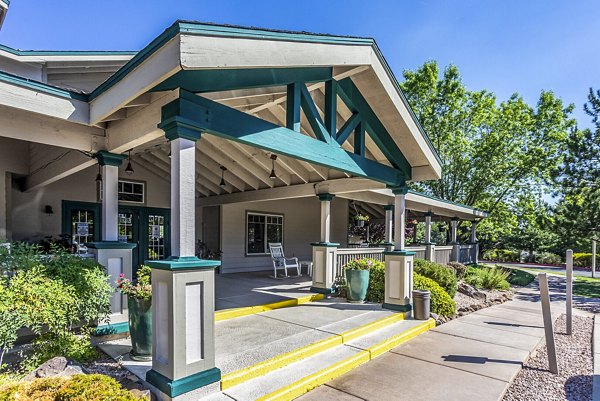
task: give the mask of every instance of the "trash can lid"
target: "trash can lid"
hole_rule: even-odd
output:
[[[425,298],[430,296],[430,291],[428,290],[420,290],[416,289],[418,290],[413,290],[413,297],[418,297]]]

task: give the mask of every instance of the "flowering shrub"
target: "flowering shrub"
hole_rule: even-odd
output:
[[[375,260],[370,258],[364,258],[360,259],[356,259],[351,261],[344,265],[344,269],[349,270],[370,270],[378,261]]]
[[[120,274],[119,279],[115,282],[121,292],[129,297],[145,300],[151,300],[152,296],[151,275],[151,268],[148,266],[142,266],[138,271],[138,278],[134,281],[124,277],[124,274]]]

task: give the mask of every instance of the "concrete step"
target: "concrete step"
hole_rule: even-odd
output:
[[[353,305],[339,302],[323,301],[295,307],[237,318],[216,323],[216,365],[223,373],[222,390],[291,363],[331,348],[373,331],[404,319],[404,314],[382,309],[380,305],[369,304]]]
[[[349,337],[347,342],[340,344],[332,344],[316,353],[281,367],[266,371],[261,375],[224,389],[224,394],[238,401],[253,400],[291,400],[328,381],[353,369],[435,326],[434,320],[423,321],[405,320],[394,322],[388,318],[388,324],[382,325],[372,325],[373,330],[363,330],[360,335]]]

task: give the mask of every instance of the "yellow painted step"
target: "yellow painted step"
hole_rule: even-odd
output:
[[[215,321],[222,321],[231,319],[265,312],[271,310],[295,306],[315,301],[324,299],[324,294],[312,294],[306,296],[277,302],[268,304],[244,307],[228,309],[215,312]]]
[[[221,382],[221,390],[227,389],[268,373],[289,364],[327,350],[397,322],[405,319],[405,313],[395,313],[386,317],[369,323],[317,342],[280,355],[248,367],[223,375]]]
[[[430,319],[408,330],[381,342],[344,360],[331,365],[317,372],[279,389],[258,399],[257,401],[290,401],[327,382],[344,374],[376,357],[434,327],[436,322],[432,319]]]

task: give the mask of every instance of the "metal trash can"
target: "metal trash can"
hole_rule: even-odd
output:
[[[430,315],[430,290],[413,290],[412,294],[413,296],[413,318],[417,320],[425,320],[429,319]]]

